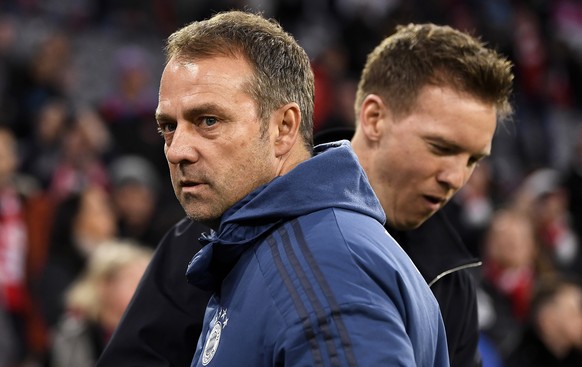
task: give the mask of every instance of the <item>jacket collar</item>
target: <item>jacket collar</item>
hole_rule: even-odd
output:
[[[313,157],[303,162],[289,172],[256,189],[224,213],[217,232],[212,231],[199,239],[204,247],[195,256],[188,266],[187,275],[189,282],[203,289],[215,288],[245,250],[250,246],[258,242],[272,231],[274,227],[287,220],[328,208],[338,208],[359,212],[374,218],[381,223],[385,223],[385,214],[369,183],[366,175],[348,141],[345,140],[316,146]]]
[[[443,277],[453,272],[468,268],[476,267],[481,265],[481,261],[470,253],[464,244],[460,236],[451,224],[443,210],[436,213],[418,228],[414,230],[404,231],[398,231],[388,226],[385,227],[391,235],[395,238],[412,260],[422,275],[429,286],[431,286]]]
[[[431,286],[445,275],[462,269],[480,266],[482,262],[468,251],[459,234],[452,225],[443,211],[441,210],[428,219],[422,226],[414,230],[404,231],[397,231],[386,224],[386,229],[397,241],[413,261],[427,283]],[[351,139],[355,131],[353,127],[345,127],[326,130],[319,133],[314,137],[316,143],[340,139]]]

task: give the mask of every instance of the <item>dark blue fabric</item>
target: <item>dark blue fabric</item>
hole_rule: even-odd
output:
[[[202,332],[193,361],[193,366],[449,366],[444,328],[436,302],[426,283],[409,258],[383,227],[385,216],[348,141],[317,147],[315,157],[301,164],[287,174],[254,191],[224,214],[218,232],[207,234],[201,241],[205,245],[189,264],[187,275],[189,282],[214,291],[206,313]]]
[[[285,175],[277,177],[268,184],[258,188],[232,207],[223,215],[218,233],[212,231],[199,239],[204,247],[196,256],[189,266],[188,274],[198,274],[188,276],[189,282],[204,290],[212,290],[221,280],[224,267],[228,270],[249,244],[255,243],[275,226],[283,221],[330,207],[345,209],[361,213],[384,223],[386,218],[383,210],[371,187],[363,170],[350,146],[349,141],[345,140],[320,145],[315,148],[314,157],[302,163]],[[215,246],[205,246],[205,244],[213,244],[228,245],[228,247],[221,246],[215,250]],[[209,270],[211,259],[215,259],[214,268]],[[213,250],[220,253],[213,255]]]

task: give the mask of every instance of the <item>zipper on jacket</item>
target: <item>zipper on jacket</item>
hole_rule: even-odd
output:
[[[436,282],[442,278],[447,275],[461,270],[480,266],[482,265],[482,261],[478,261],[476,262],[467,264],[456,267],[448,270],[438,275],[428,284],[429,286],[430,287],[436,283]]]

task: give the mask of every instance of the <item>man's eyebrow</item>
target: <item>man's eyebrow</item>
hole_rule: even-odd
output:
[[[156,111],[154,117],[156,121],[172,121],[173,119],[173,118],[166,114],[158,111]]]
[[[206,103],[190,108],[186,109],[183,114],[188,119],[198,116],[208,114],[213,114],[217,115],[226,116],[228,112],[223,108],[214,103]],[[156,121],[175,121],[175,118],[165,113],[159,111],[155,111],[155,117]]]
[[[222,116],[227,114],[226,110],[215,103],[203,103],[205,104],[198,105],[194,107],[186,109],[184,115],[188,118],[190,118],[202,115],[211,114],[218,115],[222,115]]]
[[[430,142],[443,145],[450,149],[454,151],[459,151],[463,149],[456,143],[448,139],[444,138],[441,136],[427,136],[428,137],[426,139]]]
[[[465,150],[458,144],[450,140],[446,139],[442,137],[430,137],[429,140],[440,144],[446,145],[451,151],[456,152],[461,152]],[[490,152],[482,152],[484,153],[479,153],[471,155],[477,160],[480,160],[486,158],[490,156]]]

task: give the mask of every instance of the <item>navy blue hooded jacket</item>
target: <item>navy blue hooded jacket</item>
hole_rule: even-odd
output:
[[[407,255],[384,229],[385,215],[369,184],[366,176],[348,142],[318,146],[313,158],[302,163],[288,173],[255,190],[224,214],[218,231],[201,240],[204,246],[195,256],[189,265],[187,275],[189,282],[213,293],[206,311],[202,333],[191,366],[449,366],[444,328],[437,304],[426,283]]]

